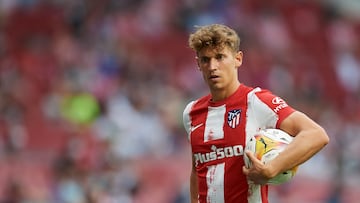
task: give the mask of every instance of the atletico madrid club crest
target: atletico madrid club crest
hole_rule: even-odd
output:
[[[239,109],[235,109],[237,110],[232,110],[228,112],[228,117],[227,121],[229,126],[232,128],[234,128],[238,126],[240,122],[241,114],[241,110]]]

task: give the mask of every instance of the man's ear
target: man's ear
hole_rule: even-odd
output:
[[[243,59],[243,52],[242,51],[238,51],[235,56],[236,60],[236,67],[240,67],[242,65]]]
[[[197,56],[195,57],[197,65],[197,69],[201,71],[200,67],[199,58]]]

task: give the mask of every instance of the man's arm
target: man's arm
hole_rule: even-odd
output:
[[[249,179],[259,184],[265,184],[269,178],[270,179],[282,172],[290,169],[303,163],[309,159],[322,149],[329,141],[329,137],[323,128],[303,113],[296,111],[283,120],[280,126],[280,129],[295,137],[285,150],[277,157],[273,160],[265,165],[261,161],[257,160],[252,153],[246,152],[250,159],[253,163],[252,167],[248,169],[244,167],[243,170],[245,175],[247,175]]]
[[[195,167],[194,158],[192,158],[192,168],[190,178],[190,193],[191,203],[198,203],[198,187],[196,171]]]

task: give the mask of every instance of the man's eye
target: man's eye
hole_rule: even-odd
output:
[[[224,57],[225,56],[221,54],[217,54],[219,55],[216,55],[216,59],[219,60],[223,59]]]
[[[201,60],[202,63],[207,63],[211,60],[210,59],[206,57],[202,57]]]

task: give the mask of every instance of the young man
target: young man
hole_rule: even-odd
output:
[[[268,91],[257,88],[251,88],[239,82],[237,69],[242,65],[243,53],[239,50],[240,40],[236,32],[227,26],[216,24],[200,27],[189,37],[189,45],[196,53],[196,58],[199,69],[210,90],[210,94],[188,104],[184,110],[183,117],[184,124],[192,150],[192,169],[190,180],[191,203],[268,203],[266,181],[278,174],[301,164],[313,156],[328,143],[329,139],[324,129],[304,114],[290,107],[284,100]],[[255,158],[253,154],[244,151],[246,142],[257,130],[267,128],[278,128],[295,137],[292,143],[276,158],[265,165]],[[245,168],[243,159],[244,153],[248,155],[253,164],[250,168]]]

